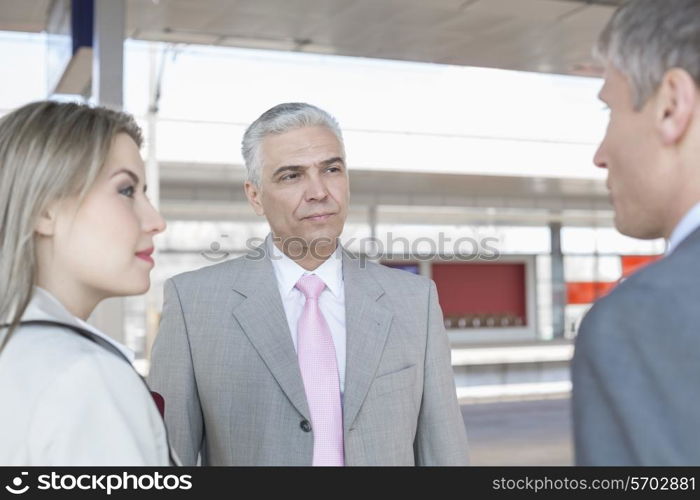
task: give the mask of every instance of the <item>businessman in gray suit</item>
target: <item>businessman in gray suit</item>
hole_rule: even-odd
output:
[[[700,465],[700,54],[700,0],[637,0],[626,3],[618,10],[601,35],[598,49],[608,67],[600,97],[610,108],[609,127],[593,161],[608,172],[607,182],[615,212],[615,224],[621,233],[641,239],[668,238],[667,256],[625,280],[594,306],[581,323],[573,363],[573,407],[576,461],[580,465]]]
[[[349,199],[348,175],[341,132],[336,121],[326,112],[308,104],[288,103],[269,109],[247,129],[242,143],[247,170],[246,194],[255,213],[266,218],[272,231],[264,243],[240,258],[176,276],[165,283],[165,298],[160,330],[153,349],[150,385],[165,398],[165,420],[172,443],[186,466],[195,464],[200,453],[204,465],[467,465],[467,444],[464,424],[457,401],[448,342],[434,284],[428,279],[351,257],[337,241],[344,227]]]

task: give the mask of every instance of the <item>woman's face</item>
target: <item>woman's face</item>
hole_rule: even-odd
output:
[[[62,281],[66,281],[67,289],[74,289],[100,298],[140,294],[148,290],[150,283],[150,273],[155,263],[149,256],[154,246],[153,239],[155,235],[164,231],[166,223],[147,198],[145,192],[145,169],[137,145],[129,135],[122,133],[115,137],[105,164],[91,189],[81,204],[72,199],[62,203],[57,210],[53,228],[50,269]]]

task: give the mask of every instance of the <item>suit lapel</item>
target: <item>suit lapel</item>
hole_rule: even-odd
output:
[[[234,308],[233,315],[238,321],[246,335],[290,401],[306,419],[311,419],[297,358],[279,292],[272,264],[266,251],[262,257],[261,249],[265,250],[264,244],[258,250],[245,257],[245,264],[232,288],[246,298]]]
[[[345,388],[344,395],[344,429],[346,434],[356,418],[376,373],[383,352],[393,315],[390,311],[378,304],[377,300],[384,294],[384,290],[374,279],[369,272],[361,267],[361,261],[352,257],[344,250],[343,255],[343,276],[345,288],[346,328],[346,343],[347,347]]]

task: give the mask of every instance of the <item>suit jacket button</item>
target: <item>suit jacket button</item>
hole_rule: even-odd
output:
[[[310,423],[306,420],[302,420],[300,424],[301,429],[305,432],[311,432],[312,428]]]

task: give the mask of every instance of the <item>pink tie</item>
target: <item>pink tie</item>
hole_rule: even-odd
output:
[[[298,325],[298,334],[297,347],[299,363],[311,416],[314,441],[313,466],[344,466],[343,428],[338,369],[334,345],[330,329],[319,308],[318,299],[325,286],[324,282],[316,275],[304,275],[295,285],[307,298]]]

